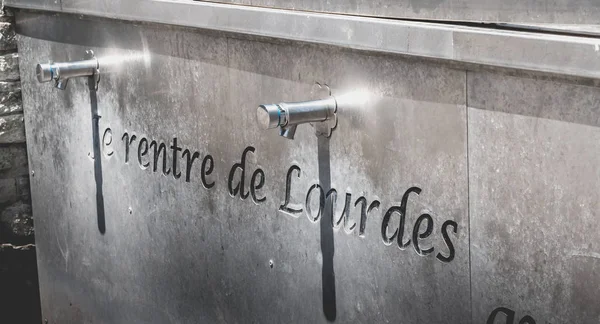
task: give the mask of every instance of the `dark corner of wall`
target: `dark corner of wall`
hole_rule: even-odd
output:
[[[0,323],[41,323],[40,304],[34,235],[33,218],[31,204],[27,153],[21,94],[16,37],[14,30],[14,15],[7,8],[0,8]]]

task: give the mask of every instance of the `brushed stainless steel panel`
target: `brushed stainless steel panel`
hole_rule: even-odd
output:
[[[504,1],[482,0],[430,0],[426,1],[406,0],[402,1],[386,0],[375,1],[365,0],[349,1],[337,0],[325,2],[316,0],[220,0],[215,2],[252,6],[329,13],[394,18],[403,18],[429,20],[478,22],[497,23],[511,23],[527,25],[545,24],[572,25],[568,30],[579,30],[579,26],[587,25],[585,29],[594,28],[600,25],[600,21],[597,17],[600,12],[600,4],[593,0],[562,0],[550,2],[542,0],[528,0],[522,1],[514,0]],[[139,6],[140,1],[125,0],[95,0],[91,1],[69,0],[5,0],[6,5],[18,7],[24,7],[40,9],[60,9],[62,4],[66,10],[81,9],[112,12],[114,14],[132,9],[143,14],[152,3],[160,5],[177,6],[187,3],[205,1],[181,0],[143,0],[145,5]]]
[[[555,81],[488,73],[473,72],[468,74],[469,130],[469,163],[473,323],[565,323],[598,323],[600,319],[600,306],[596,301],[600,299],[600,248],[598,244],[600,229],[599,214],[600,168],[600,88]],[[512,322],[506,316],[514,316]],[[495,310],[498,315],[490,317]]]
[[[467,194],[465,72],[418,60],[365,54],[336,48],[281,41],[270,41],[157,25],[144,25],[19,13],[22,82],[32,176],[32,187],[43,314],[53,323],[77,322],[144,323],[250,322],[255,323],[308,322],[357,322],[464,323],[470,320],[470,304]],[[330,140],[316,137],[312,126],[300,125],[293,142],[258,127],[255,121],[256,107],[262,103],[309,99],[314,81],[330,84],[334,95],[351,95],[352,108],[338,109],[339,124]],[[34,68],[39,61],[79,59],[88,47],[96,51],[102,75],[97,95],[91,94],[83,79],[73,79],[65,92],[35,81]],[[338,218],[348,198],[348,221],[333,229],[329,207],[319,215],[319,186],[336,189],[338,199],[333,217]],[[391,214],[388,236],[399,227],[402,196],[408,196],[403,243],[412,240],[402,251],[394,241],[384,245],[381,228],[386,211]],[[138,160],[142,138],[167,145],[167,172],[162,161],[142,154],[142,163],[151,163],[146,170]],[[227,188],[231,170],[250,146],[245,163],[244,199]],[[290,208],[304,209],[298,214],[279,211],[285,203],[287,175],[293,164],[301,170],[290,173]],[[365,231],[359,236],[362,201],[370,205],[376,200],[381,204],[367,214]],[[260,175],[255,178],[256,192],[251,193],[252,175],[259,169],[264,172],[264,187],[258,186]],[[188,176],[184,149],[190,158],[196,150],[199,155]],[[172,162],[174,138],[181,149],[178,163]],[[100,116],[97,131],[91,116],[97,108]],[[127,160],[124,138],[128,143],[135,134]],[[232,187],[238,184],[242,171],[237,169]],[[175,163],[182,177],[173,177]],[[93,146],[94,130],[99,144]]]
[[[4,0],[3,5],[11,7],[15,7],[31,9],[36,9],[56,11],[61,11],[61,0]]]
[[[600,50],[600,43],[596,37],[569,36],[549,33],[567,27],[560,25],[537,24],[535,28],[542,29],[547,32],[530,32],[447,24],[329,14],[196,1],[112,0],[97,1],[79,1],[62,3],[64,12],[124,20],[152,22],[192,27],[321,44],[326,44],[355,49],[456,61],[464,63],[515,69],[519,69],[589,78],[600,78],[600,62],[597,58]],[[594,28],[587,25],[586,30],[593,33]],[[577,33],[582,33],[582,29],[578,26]]]
[[[218,2],[242,4],[246,5],[323,12],[398,18],[410,18],[428,20],[439,20],[485,22],[540,23],[583,24],[599,24],[600,3],[593,0],[560,0],[556,1],[534,0],[506,0],[502,1],[488,0],[383,0],[376,1],[368,0],[347,1],[343,0],[321,1],[315,0],[219,0]],[[75,0],[62,0],[66,3]]]

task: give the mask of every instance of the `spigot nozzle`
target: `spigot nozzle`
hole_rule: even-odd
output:
[[[300,102],[283,103],[275,104],[264,104],[258,106],[256,115],[259,126],[264,129],[268,129],[280,127],[280,135],[289,139],[293,139],[297,125],[305,123],[314,123],[323,122],[328,120],[334,118],[337,108],[337,103],[334,97],[330,97],[325,99]]]
[[[275,128],[281,125],[281,114],[282,110],[278,105],[274,104],[267,104],[265,105],[260,105],[257,110],[257,121],[260,127],[266,130],[267,129]]]
[[[53,80],[53,77],[52,64],[37,64],[36,69],[36,74],[38,82],[42,83],[45,82],[49,82]]]
[[[37,64],[36,69],[36,73],[37,79],[40,83],[54,81],[57,88],[63,90],[65,89],[70,78],[79,77],[94,77],[94,86],[96,87],[99,80],[99,66],[98,61],[94,56],[92,51],[87,51],[85,60],[69,62]]]

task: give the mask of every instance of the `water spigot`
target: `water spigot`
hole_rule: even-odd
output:
[[[42,64],[38,64],[36,67],[36,72],[37,78],[40,83],[54,81],[54,86],[59,89],[62,90],[66,89],[69,79],[76,77],[90,77],[90,84],[96,90],[99,82],[99,65],[98,60],[94,55],[93,51],[89,50],[86,52],[85,59],[80,61]]]
[[[281,136],[289,139],[293,139],[295,134],[296,128],[299,124],[310,123],[324,122],[335,118],[337,107],[337,103],[334,97],[330,97],[323,99],[310,101],[260,105],[257,110],[257,120],[261,128],[266,129],[270,129],[279,127],[279,132]]]

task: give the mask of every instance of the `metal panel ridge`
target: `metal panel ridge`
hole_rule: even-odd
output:
[[[48,10],[51,11],[61,11],[61,0],[2,0],[4,6],[21,8],[26,9]]]
[[[522,32],[409,21],[296,11],[214,3],[167,0],[111,0],[82,2],[71,0],[63,0],[61,11],[124,20],[153,22],[245,34],[332,45],[356,49],[448,60],[493,66],[529,70],[590,78],[600,78],[600,62],[597,58],[600,52],[600,40],[594,38]]]
[[[216,0],[212,2],[261,7],[339,14],[343,14],[401,19],[414,19],[444,21],[449,21],[524,24],[528,25],[537,24],[599,25],[600,3],[594,0],[558,0],[550,2],[545,0],[395,0],[357,0],[353,1],[339,0],[324,1],[314,0]],[[6,4],[19,7],[42,8],[58,4],[59,8],[61,0],[6,0]],[[115,0],[81,1],[65,0],[66,3],[102,8],[129,1]],[[180,2],[191,2],[195,0],[181,0]]]
[[[70,0],[63,0],[63,12],[134,21],[143,21],[201,28],[222,31],[332,45],[349,48],[440,59],[502,67],[521,69],[591,78],[600,78],[600,62],[597,58],[600,48],[600,40],[593,38],[522,32],[397,20],[276,9],[214,3],[167,0],[111,0],[82,2]]]
[[[599,24],[598,15],[600,11],[600,2],[593,0],[556,0],[552,1],[544,0],[469,0],[374,0],[331,0],[327,1],[315,0],[214,0],[218,2],[286,9],[302,10],[317,12],[339,13],[368,16],[453,21],[530,24],[535,23],[570,24]]]

